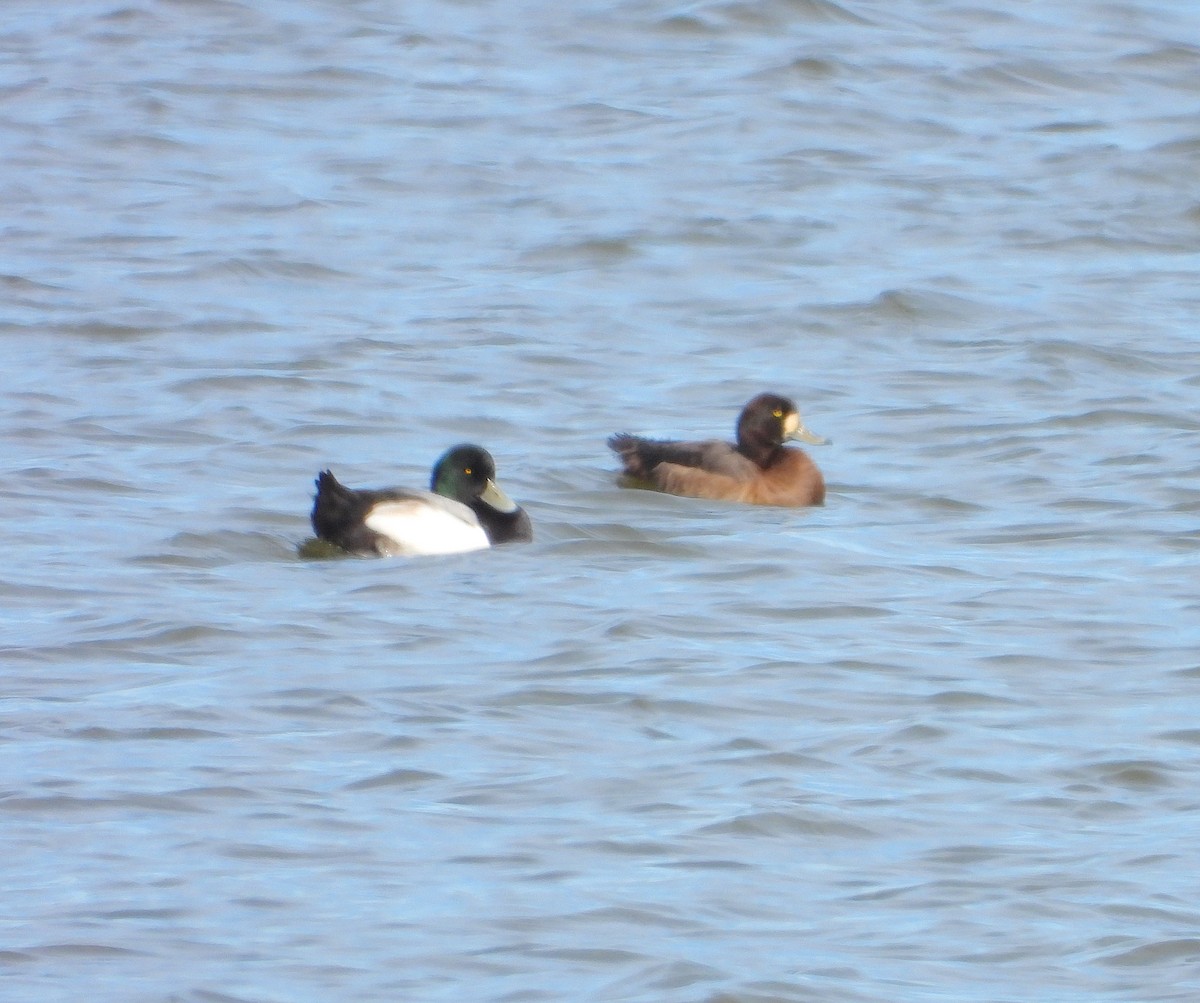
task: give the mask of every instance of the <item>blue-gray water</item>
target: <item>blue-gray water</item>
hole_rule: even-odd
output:
[[[835,1003],[1195,1000],[1200,992],[1200,619],[1198,615],[1200,10],[1192,0],[1060,3],[809,0],[584,3],[154,0],[10,1],[0,23],[4,520],[0,748],[0,997],[12,1001]],[[313,475],[327,465],[353,485],[420,484],[443,447],[467,438],[493,450],[504,486],[535,518],[533,545],[438,560],[301,561]],[[727,435],[741,403],[764,388],[790,393],[830,446],[812,450],[831,487],[824,509],[748,509],[617,489],[608,433]]]

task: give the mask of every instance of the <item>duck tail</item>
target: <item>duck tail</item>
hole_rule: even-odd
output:
[[[339,482],[330,470],[323,470],[315,480],[316,492],[311,517],[311,522],[315,533],[319,538],[330,539],[338,527],[343,526],[351,516],[354,505],[354,493]]]
[[[646,466],[640,453],[640,446],[646,441],[627,433],[618,433],[611,436],[607,439],[607,446],[618,455],[623,465],[625,473],[637,477],[646,477]]]

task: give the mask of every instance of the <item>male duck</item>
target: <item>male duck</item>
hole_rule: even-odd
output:
[[[766,392],[749,401],[738,418],[736,445],[716,439],[692,442],[653,440],[622,433],[611,436],[606,442],[621,458],[627,477],[672,494],[771,506],[807,506],[824,504],[825,486],[821,472],[803,450],[782,446],[786,439],[822,445],[826,440],[806,429],[792,400]]]
[[[395,556],[437,555],[472,551],[499,544],[533,539],[528,515],[495,484],[495,464],[490,454],[480,446],[463,444],[450,448],[437,462],[432,471],[430,491],[400,488],[357,490],[344,487],[328,469],[318,475],[311,521],[317,537],[356,554]]]

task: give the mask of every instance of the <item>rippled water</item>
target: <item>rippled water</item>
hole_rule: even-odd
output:
[[[1192,1001],[1200,990],[1196,833],[1200,818],[1197,253],[1200,249],[1200,9],[1189,3],[742,2],[570,4],[94,0],[50,6],[19,0],[0,24],[4,384],[3,730],[0,991],[8,1000],[387,1001]],[[506,487],[534,515],[536,543],[451,559],[302,561],[312,476],[328,464],[350,484],[420,483],[444,446],[468,438],[489,446]],[[825,508],[799,512],[736,507],[617,489],[607,433],[727,435],[742,402],[769,387],[792,395],[830,446],[813,451],[831,487]]]

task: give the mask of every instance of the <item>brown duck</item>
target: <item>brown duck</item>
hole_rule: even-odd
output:
[[[687,441],[653,440],[622,433],[611,436],[607,444],[622,460],[627,486],[649,487],[672,494],[761,505],[798,507],[824,504],[825,486],[821,471],[803,450],[782,445],[789,439],[814,444],[827,442],[806,428],[793,401],[774,393],[762,393],[748,402],[738,418],[736,445],[721,440]]]

